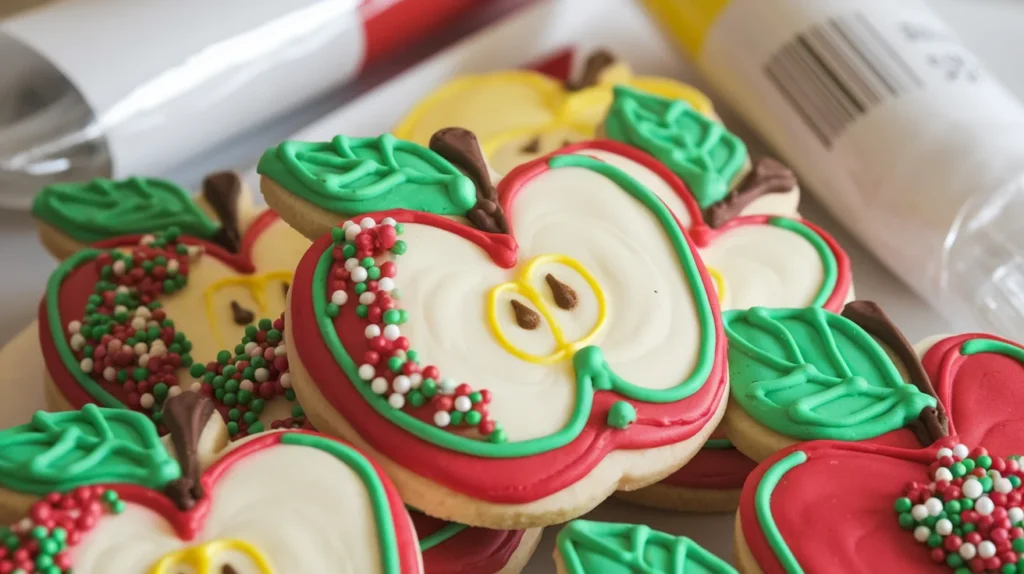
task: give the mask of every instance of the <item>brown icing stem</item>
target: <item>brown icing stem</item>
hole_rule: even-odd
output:
[[[855,323],[867,332],[880,340],[891,349],[906,368],[911,382],[922,392],[936,398],[937,408],[924,408],[918,418],[907,425],[914,433],[923,446],[927,446],[948,435],[948,419],[926,372],[913,347],[876,302],[868,301],[853,301],[845,306],[841,315]]]
[[[238,572],[234,567],[229,564],[224,564],[221,569],[221,574],[238,574]]]
[[[540,151],[540,137],[536,136],[526,142],[519,150],[523,153],[530,154],[534,154]]]
[[[704,215],[705,222],[712,228],[718,228],[739,215],[743,209],[756,199],[769,193],[784,193],[794,188],[798,183],[795,174],[787,167],[777,160],[767,157],[763,157],[756,160],[753,167],[736,188],[729,192],[726,197],[706,209]]]
[[[168,429],[176,456],[182,471],[181,477],[167,485],[165,492],[180,510],[187,510],[193,507],[203,495],[200,479],[201,471],[197,452],[199,440],[208,421],[215,412],[214,404],[211,399],[199,393],[189,391],[170,398],[165,402],[163,412],[163,421]]]
[[[238,174],[232,171],[223,171],[208,175],[204,178],[202,186],[202,195],[216,214],[221,224],[221,228],[212,237],[213,241],[233,253],[237,253],[241,247],[241,237],[239,205],[239,199],[241,195],[241,180]]]
[[[545,279],[552,293],[555,302],[558,307],[564,310],[569,310],[575,308],[578,302],[578,297],[575,291],[568,285],[560,281],[550,273],[546,275]]]
[[[250,310],[243,307],[236,301],[232,300],[230,304],[234,322],[239,325],[249,325],[255,318],[255,314]]]
[[[511,304],[517,325],[522,328],[528,330],[533,330],[539,327],[541,321],[538,313],[515,299],[511,299]]]
[[[493,233],[508,233],[507,220],[497,200],[497,192],[491,180],[487,163],[481,151],[477,138],[471,131],[456,127],[442,129],[433,134],[429,143],[429,148],[449,161],[475,182],[477,194],[477,204],[467,212],[467,216],[473,224],[483,231]]]
[[[599,49],[589,54],[584,63],[582,71],[578,78],[571,78],[566,81],[565,88],[570,91],[577,91],[597,85],[601,75],[605,70],[616,62],[615,58],[609,50]]]

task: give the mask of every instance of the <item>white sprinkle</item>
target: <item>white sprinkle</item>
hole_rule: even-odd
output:
[[[354,221],[350,220],[346,220],[342,225],[341,227],[342,231],[346,231],[351,227],[356,224]]]
[[[940,459],[944,457],[952,457],[953,453],[951,449],[946,447],[938,449],[936,456],[937,459]]]
[[[146,318],[139,316],[135,316],[132,320],[130,324],[133,329],[138,330],[142,330],[146,328],[146,324],[147,322]]]
[[[140,398],[140,403],[142,407],[146,409],[150,409],[154,406],[155,402],[155,397],[149,393],[144,393]]]
[[[939,534],[943,536],[947,536],[952,533],[953,526],[951,521],[944,518],[937,521],[935,525],[935,531]]]
[[[115,293],[120,294],[128,293],[130,290],[127,286],[121,285],[120,285],[115,288]]]
[[[364,330],[364,334],[367,339],[371,339],[380,335],[381,334],[381,330],[379,326],[375,324],[368,324]]]
[[[953,447],[952,452],[955,458],[962,459],[966,458],[969,453],[969,449],[966,445],[962,444],[958,444]]]
[[[375,366],[368,364],[362,364],[358,370],[358,374],[362,380],[367,381],[371,380],[374,376],[376,372]]]
[[[461,412],[468,412],[472,407],[472,403],[471,399],[467,396],[463,395],[456,398],[454,402],[455,409]]]
[[[437,411],[434,415],[434,424],[439,427],[443,428],[448,426],[451,422],[451,418],[449,413],[445,411]]]
[[[331,298],[331,302],[340,307],[346,304],[348,299],[348,293],[342,290],[337,290],[332,293]]]
[[[439,382],[438,387],[438,392],[443,395],[453,395],[458,385],[454,379],[450,378],[446,378]]]
[[[283,339],[274,349],[274,356],[285,356],[287,352],[287,346]]]
[[[994,480],[994,490],[999,493],[1005,494],[1009,494],[1013,489],[1013,485],[1009,479],[1003,478],[998,479]]]
[[[17,525],[19,530],[23,532],[27,532],[33,528],[35,524],[30,518],[26,517],[21,520]]]
[[[393,379],[392,384],[393,389],[396,393],[405,394],[409,392],[412,388],[411,381],[408,376],[402,375],[398,375]]]
[[[387,340],[392,341],[396,340],[401,334],[398,325],[392,324],[384,326],[386,327],[383,330],[383,335]]]
[[[919,526],[914,529],[913,534],[916,540],[920,542],[926,542],[931,533],[930,529],[926,526]]]
[[[950,470],[944,467],[939,467],[935,472],[934,480],[939,481],[953,481],[953,476]]]
[[[360,295],[359,299],[359,303],[365,305],[369,305],[373,303],[376,298],[374,293],[367,291]]]
[[[360,260],[353,257],[346,260],[344,264],[345,269],[350,272],[356,268],[360,267]]]
[[[94,366],[93,359],[89,358],[83,358],[80,363],[80,367],[82,371],[88,373],[92,371]]]
[[[270,377],[270,371],[267,369],[262,367],[256,369],[254,373],[255,380],[262,383],[268,381]]]
[[[977,553],[979,557],[985,559],[993,557],[996,553],[996,546],[992,541],[984,540],[977,545]]]
[[[258,356],[262,356],[264,351],[262,347],[261,349],[258,345],[254,348],[248,353],[251,358],[254,358]]]
[[[362,229],[371,229],[376,226],[376,222],[370,217],[366,217],[361,220],[359,224]]]
[[[133,350],[136,355],[140,355],[145,353],[149,350],[149,346],[144,342],[138,342],[133,346]]]
[[[279,377],[279,381],[283,389],[284,388],[292,388],[292,382],[290,377],[290,373],[285,372]]]
[[[82,325],[80,321],[74,320],[68,323],[67,329],[70,334],[76,334],[80,332]]]
[[[924,504],[930,516],[938,516],[943,510],[943,503],[940,499],[932,497],[928,499]]]
[[[103,377],[106,381],[111,382],[115,381],[117,373],[116,369],[112,366],[109,366],[104,369],[103,373]]]
[[[971,499],[976,499],[983,494],[984,490],[980,482],[977,478],[971,477],[964,481],[962,488],[963,495]]]
[[[175,274],[180,270],[180,265],[177,259],[172,258],[168,262],[166,267],[169,274]]]
[[[400,409],[404,407],[405,403],[405,399],[404,395],[397,393],[393,393],[388,397],[388,401],[389,405],[395,409]]]
[[[1024,520],[1024,509],[1017,507],[1013,507],[1008,510],[1008,517],[1012,525],[1016,525],[1020,521]]]
[[[388,383],[386,379],[382,377],[375,377],[371,383],[371,390],[378,395],[382,395],[388,392],[389,388]]]
[[[251,341],[245,344],[244,349],[245,354],[251,354],[253,350],[259,348],[259,344],[254,341]]]
[[[254,388],[254,384],[252,380],[248,379],[242,379],[239,384],[239,389],[247,391],[252,392]]]
[[[123,260],[116,260],[112,266],[112,270],[115,275],[121,276],[125,274],[126,268],[125,264]]]
[[[345,230],[345,236],[348,241],[353,241],[356,237],[361,231],[361,227],[353,225]]]
[[[189,259],[193,260],[197,258],[202,254],[204,250],[202,246],[196,245],[188,245],[187,248]]]
[[[965,542],[960,546],[959,553],[962,558],[966,560],[969,560],[975,557],[977,552],[976,548],[973,543]]]
[[[174,397],[180,395],[184,390],[178,385],[173,385],[168,388],[168,397]]]
[[[138,366],[143,367],[143,368],[147,367],[150,356],[148,353],[144,353],[139,356],[137,362]]]
[[[974,508],[979,514],[984,516],[992,514],[995,508],[995,504],[987,495],[983,495],[975,500]]]
[[[142,245],[147,246],[154,242],[156,238],[151,234],[146,234],[141,237],[139,243]]]
[[[399,349],[392,352],[392,356],[396,357],[404,361],[407,357],[407,355],[405,351]]]
[[[365,268],[361,267],[356,267],[350,271],[350,276],[353,281],[357,283],[362,283],[368,279],[368,272]]]
[[[149,354],[154,357],[160,357],[165,356],[168,352],[167,347],[161,343],[160,345],[154,344],[149,350]]]
[[[128,308],[126,306],[122,305],[116,305],[114,308],[114,313],[126,313],[128,312]]]
[[[912,517],[916,520],[921,521],[928,517],[929,513],[927,507],[922,504],[917,504],[912,507],[911,512]]]
[[[202,383],[199,381],[194,381],[190,387],[189,391],[194,392],[200,392],[202,388]]]
[[[381,224],[384,225],[393,226],[397,223],[395,219],[391,217],[386,217],[381,220]]]
[[[72,349],[77,352],[82,350],[86,343],[85,337],[78,332],[77,332],[70,337],[69,343]]]
[[[423,379],[422,375],[419,373],[414,373],[409,376],[411,382],[412,388],[417,389],[421,386]]]
[[[386,292],[391,292],[395,287],[394,280],[389,277],[383,277],[378,280],[378,287],[381,291]]]
[[[150,309],[143,305],[136,308],[134,313],[137,317],[141,317],[147,319],[151,317],[152,313]]]

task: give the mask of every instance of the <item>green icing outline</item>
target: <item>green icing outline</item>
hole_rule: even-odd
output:
[[[621,568],[612,569],[609,574],[631,574],[635,572],[649,574],[685,574],[691,562],[714,574],[736,574],[736,570],[723,560],[705,549],[689,538],[672,535],[652,529],[648,526],[616,523],[607,523],[578,519],[565,525],[556,537],[556,548],[569,574],[588,574],[581,561],[577,546],[620,563]],[[671,548],[670,564],[649,564],[645,559],[644,548],[650,542]],[[605,542],[608,537],[628,538],[630,550],[626,551]]]
[[[614,98],[604,122],[604,130],[608,138],[643,150],[653,156],[684,181],[702,210],[724,199],[728,194],[733,181],[747,162],[748,152],[744,142],[720,123],[698,112],[686,101],[669,99],[624,85],[613,87]],[[708,139],[712,145],[724,143],[732,146],[731,156],[720,171],[711,171],[694,157],[699,153],[701,159],[708,159],[703,154],[709,146]],[[705,131],[704,141],[691,141],[692,134],[679,128],[678,119],[688,116]],[[677,139],[690,144],[690,148],[682,148]],[[652,116],[645,122],[638,122],[641,115]],[[679,158],[680,150],[687,157]]]
[[[702,449],[717,450],[729,450],[735,448],[729,439],[725,438],[720,439],[710,439],[703,445]]]
[[[658,196],[623,171],[603,161],[580,155],[563,155],[551,158],[548,165],[553,169],[572,167],[589,169],[610,179],[637,199],[655,215],[669,237],[693,292],[701,333],[701,352],[691,376],[675,387],[659,390],[646,389],[628,383],[610,370],[599,347],[589,346],[578,351],[573,358],[573,365],[577,375],[576,404],[567,426],[551,435],[517,442],[495,443],[464,437],[418,419],[403,411],[392,408],[385,398],[375,394],[358,376],[358,367],[339,340],[332,319],[326,312],[327,276],[333,260],[333,244],[320,256],[311,282],[313,309],[323,341],[337,364],[367,403],[392,423],[421,439],[448,450],[485,458],[510,458],[530,456],[557,449],[570,443],[578,437],[587,424],[593,403],[593,393],[598,390],[614,391],[628,398],[649,403],[671,403],[687,398],[699,390],[706,382],[714,366],[717,332],[713,310],[709,302],[696,258],[675,218]]]
[[[449,522],[439,530],[419,540],[421,552],[425,552],[453,538],[470,527],[459,523]]]
[[[62,284],[69,274],[80,265],[93,260],[104,251],[93,249],[83,249],[61,263],[48,280],[46,292],[46,305],[51,339],[61,359],[64,368],[87,393],[102,406],[110,408],[128,409],[125,405],[104,389],[98,382],[82,373],[79,364],[64,337],[64,326],[60,316],[59,297]]]
[[[981,353],[993,353],[1005,355],[1021,363],[1024,363],[1024,350],[1017,346],[1006,342],[985,338],[974,338],[966,341],[961,345],[960,354],[968,356]]]
[[[351,215],[401,208],[444,215],[463,215],[477,203],[476,187],[473,181],[440,155],[425,147],[384,134],[378,137],[354,138],[338,135],[329,142],[286,141],[265,151],[258,164],[257,171],[295,195],[323,209],[336,213]],[[339,169],[348,169],[347,176],[352,182],[371,175],[386,174],[372,184],[359,189],[339,189],[327,186],[323,179],[312,176],[297,157],[304,153],[323,153],[332,152],[338,155]],[[438,173],[427,173],[399,166],[395,158],[396,151],[413,155],[434,169]],[[372,148],[388,163],[382,164],[368,158],[358,158],[353,150]],[[414,194],[390,194],[395,186],[412,185],[423,187]]]
[[[376,469],[361,453],[333,439],[308,433],[285,432],[281,436],[281,443],[288,445],[303,446],[318,449],[333,456],[355,471],[368,491],[376,524],[377,536],[381,551],[383,574],[401,574],[401,562],[396,534],[387,493]]]
[[[27,461],[5,462],[5,457],[0,454],[0,484],[17,492],[40,495],[56,492],[65,492],[84,485],[108,483],[128,483],[159,490],[182,475],[179,464],[169,453],[157,434],[155,426],[145,415],[126,409],[104,409],[88,403],[80,410],[53,413],[37,411],[30,422],[0,431],[0,452],[13,452],[13,446],[38,445],[46,450]],[[114,434],[109,422],[132,428],[139,441],[130,441]],[[117,455],[122,462],[126,459],[132,464],[119,464],[114,468],[97,469],[105,459]],[[71,464],[60,465],[60,459],[74,451],[83,451],[87,454]],[[97,437],[86,434],[79,427],[87,424],[97,431]],[[59,464],[57,469],[47,469],[55,463]],[[53,475],[60,471],[60,478]],[[83,473],[91,476],[82,478]]]
[[[729,342],[730,390],[732,396],[750,416],[771,429],[791,437],[804,440],[825,439],[848,441],[865,440],[905,426],[907,422],[916,418],[924,408],[936,406],[936,399],[904,381],[897,368],[883,348],[870,335],[851,320],[818,307],[791,309],[770,309],[755,307],[747,310],[734,310],[723,313],[723,322]],[[885,386],[871,385],[854,373],[845,359],[842,364],[850,374],[841,378],[823,374],[810,363],[797,364],[762,351],[753,341],[749,341],[735,332],[732,325],[737,321],[744,321],[766,331],[789,347],[791,354],[803,360],[799,341],[781,324],[779,320],[798,320],[814,328],[833,360],[844,358],[831,332],[839,329],[857,346],[872,358],[874,365],[883,373]],[[785,374],[771,381],[784,388],[790,381],[799,384],[801,378],[830,384],[831,388],[799,399],[804,403],[781,406],[758,394],[766,385],[766,381],[748,381],[743,377],[733,376],[733,370],[741,368],[742,362],[733,356],[738,353],[745,356],[743,360],[757,362]],[[866,393],[882,397],[881,405],[890,399],[896,402],[877,414],[879,407],[858,416],[870,416],[869,420],[840,422],[837,418],[826,422],[812,412],[816,406],[842,397],[841,392]]]
[[[807,306],[823,307],[834,291],[838,282],[838,264],[833,251],[825,240],[817,233],[805,224],[797,220],[784,217],[772,217],[767,221],[772,225],[790,231],[799,235],[812,245],[822,261],[824,274],[821,288],[813,301]]]
[[[784,569],[790,574],[803,574],[803,570],[779,531],[771,513],[771,496],[783,476],[794,468],[806,462],[808,457],[804,451],[795,451],[772,465],[764,474],[756,489],[754,505],[758,522],[769,546],[779,560]]]
[[[59,183],[44,187],[33,201],[32,215],[79,242],[90,243],[118,236],[151,233],[174,226],[180,228],[184,234],[210,239],[220,227],[196,205],[188,191],[169,181],[157,178],[132,177],[124,180],[114,180],[99,178],[83,183]],[[171,206],[166,200],[161,203],[153,202],[154,198],[173,199],[174,207],[180,207],[181,211],[160,214],[163,219],[158,223],[146,225],[146,216],[152,214],[140,213],[136,207],[129,213],[102,209],[95,206],[88,208],[92,211],[86,219],[73,217],[69,214],[82,214],[82,201],[94,198],[96,192],[82,193],[88,189],[96,189],[111,196],[111,200],[124,204],[127,197],[137,199],[163,208]],[[76,198],[75,205],[62,206],[60,201],[72,196]],[[112,222],[106,218],[116,218]]]

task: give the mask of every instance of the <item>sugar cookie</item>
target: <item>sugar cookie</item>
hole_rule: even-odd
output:
[[[1,532],[5,545],[0,552],[0,570],[5,572],[116,573],[267,574],[273,572],[339,572],[414,574],[424,572],[412,522],[396,491],[374,462],[339,440],[306,431],[269,432],[226,447],[226,430],[208,398],[189,392],[168,400],[165,411],[172,457],[145,416],[125,409],[100,409],[91,404],[77,412],[37,415],[32,424],[3,431],[0,482],[5,488],[29,486],[38,497],[24,518]]]
[[[583,520],[576,520],[565,525],[559,533],[556,541],[555,556],[558,574],[629,574],[641,572],[648,574],[735,574],[736,570],[726,562],[704,549],[688,538],[666,534],[642,525],[606,523]]]
[[[243,216],[245,202],[239,178],[232,174],[220,174],[206,179],[203,202],[215,206],[220,218],[211,240],[184,235],[176,225],[203,212],[169,188],[140,182],[103,185],[83,197],[104,199],[89,209],[97,210],[128,196],[133,210],[111,209],[115,217],[104,222],[95,233],[116,233],[120,221],[126,229],[149,229],[155,233],[111,236],[71,255],[51,275],[39,314],[40,342],[47,366],[47,396],[50,407],[59,410],[78,408],[89,403],[148,412],[159,424],[163,400],[195,385],[217,399],[235,437],[242,436],[288,414],[288,401],[271,401],[279,396],[295,401],[287,380],[282,321],[267,319],[281,315],[294,267],[309,242],[267,209],[251,217]],[[75,221],[93,221],[92,211],[76,212],[73,191],[62,187],[59,194],[51,188],[37,198],[36,207],[49,204],[56,215],[48,215],[41,235],[80,233]],[[73,244],[95,238],[76,236]]]
[[[360,181],[335,170],[345,196],[367,198],[392,210],[355,217],[317,240],[300,263],[290,295],[287,330],[292,381],[315,427],[363,445],[386,467],[409,503],[441,518],[492,528],[540,526],[579,516],[616,490],[639,488],[667,476],[693,456],[717,424],[726,390],[713,283],[666,201],[678,203],[682,183],[641,152],[617,142],[596,142],[580,148],[603,151],[608,159],[570,151],[524,165],[492,187],[472,133],[448,129],[435,138],[436,159],[450,158],[474,176],[445,177],[448,190],[471,185],[486,221],[471,224],[422,210],[425,194],[401,188],[390,157],[332,164],[375,176]],[[399,167],[401,181],[425,181],[413,166]],[[418,158],[430,151],[404,141],[399,147]],[[342,144],[340,150],[381,144],[363,140]]]

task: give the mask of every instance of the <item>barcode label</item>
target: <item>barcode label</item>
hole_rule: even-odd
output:
[[[764,74],[826,148],[830,147],[852,123],[878,105],[924,86],[923,80],[899,54],[874,23],[859,12],[849,15],[834,17],[799,34],[775,53],[764,66]]]

